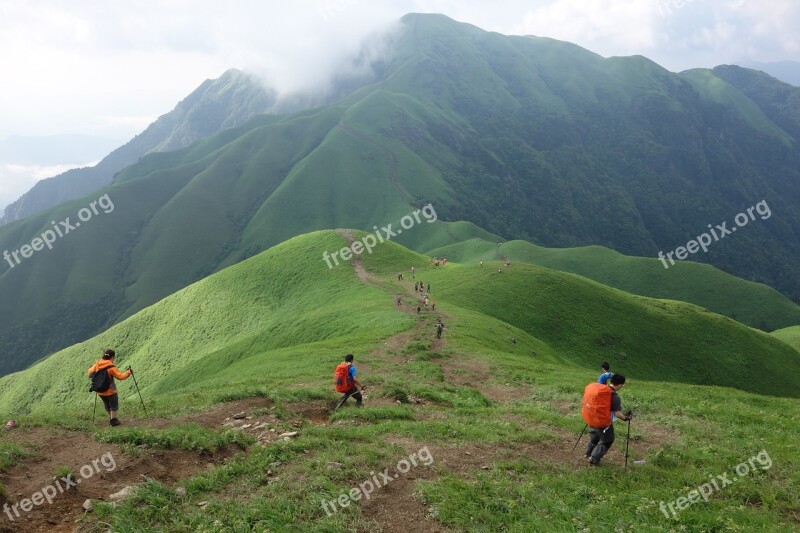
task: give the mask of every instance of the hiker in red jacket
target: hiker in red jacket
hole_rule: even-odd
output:
[[[587,385],[585,390],[582,411],[582,416],[589,427],[590,440],[587,446],[585,454],[590,464],[597,465],[612,445],[615,439],[613,421],[614,417],[624,421],[629,421],[633,416],[632,412],[622,413],[621,408],[621,398],[617,393],[625,384],[625,377],[621,374],[615,374],[608,380],[607,384],[594,383]]]
[[[108,349],[103,352],[102,358],[89,368],[88,376],[93,379],[98,372],[106,372],[108,375],[108,387],[104,390],[99,390],[95,391],[102,401],[109,417],[109,424],[112,426],[119,426],[120,422],[117,417],[117,412],[119,408],[119,403],[117,391],[114,378],[124,380],[132,375],[130,368],[124,372],[120,372],[114,364],[115,356],[115,350]]]
[[[336,410],[344,404],[351,395],[356,401],[356,407],[362,407],[362,392],[366,387],[358,380],[356,367],[353,364],[354,357],[353,354],[346,354],[343,363],[337,366],[334,372],[334,383],[337,391],[343,394],[335,408]]]

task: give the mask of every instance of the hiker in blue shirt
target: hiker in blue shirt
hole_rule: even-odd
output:
[[[608,362],[604,362],[600,365],[603,372],[598,379],[598,383],[605,384],[614,374],[608,370],[611,368]]]

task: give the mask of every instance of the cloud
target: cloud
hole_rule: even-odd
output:
[[[800,39],[796,30],[800,25],[800,2],[793,0],[552,0],[528,9],[518,24],[509,28],[510,32],[540,35],[573,42],[605,56],[642,54],[670,69],[679,70],[695,67],[712,67],[719,64],[736,62],[741,58],[765,61],[787,59],[800,60]]]
[[[243,0],[223,4],[215,0],[191,0],[103,2],[96,0],[2,0],[0,6],[0,70],[7,74],[0,86],[0,137],[12,134],[41,135],[70,132],[129,137],[142,130],[140,122],[109,121],[101,117],[156,117],[165,113],[207,78],[215,78],[231,67],[253,70],[282,92],[318,86],[339,71],[367,35],[387,28],[406,12],[442,12],[455,19],[504,33],[541,35],[571,41],[604,55],[643,54],[674,70],[732,62],[740,58],[767,61],[782,59],[800,60],[800,1],[780,0],[504,0],[490,3],[478,0]]]
[[[650,48],[656,43],[654,21],[657,17],[658,7],[655,3],[638,0],[610,0],[602,2],[581,0],[558,0],[531,10],[524,14],[521,24],[514,29],[514,33],[532,34],[551,37],[571,42],[603,43],[603,48],[624,53]]]

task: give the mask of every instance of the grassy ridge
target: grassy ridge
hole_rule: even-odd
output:
[[[184,289],[88,341],[66,349],[24,371],[4,377],[0,382],[0,412],[45,411],[55,405],[86,405],[91,402],[85,373],[104,347],[114,346],[120,354],[116,363],[121,367],[134,366],[142,393],[165,392],[190,385],[206,372],[226,367],[241,358],[254,354],[266,355],[284,348],[327,343],[331,350],[345,339],[358,343],[378,335],[389,335],[409,326],[408,319],[397,315],[378,290],[358,282],[350,265],[329,269],[321,259],[322,251],[340,249],[346,242],[344,238],[332,232],[322,232],[299,237]],[[124,397],[136,397],[130,381],[119,385]],[[357,310],[360,319],[353,319]]]
[[[530,263],[576,274],[636,295],[685,301],[735,319],[744,324],[768,331],[800,323],[800,306],[770,287],[741,279],[704,264],[689,262],[678,262],[666,270],[659,259],[627,256],[606,248],[597,246],[573,248],[547,248],[517,240],[502,243],[499,248],[494,240],[473,239],[430,250],[429,254],[468,264],[497,259],[499,254],[512,261]]]
[[[800,352],[800,326],[794,326],[771,332],[771,334],[782,341],[791,346]]]
[[[132,497],[115,507],[99,503],[85,521],[115,530],[277,530],[336,531],[375,528],[363,501],[329,515],[320,502],[330,501],[425,446],[433,462],[409,474],[422,508],[442,524],[464,531],[570,531],[580,528],[636,530],[748,530],[791,531],[796,524],[798,468],[794,444],[800,436],[797,399],[761,396],[732,388],[647,380],[655,373],[659,380],[684,379],[696,368],[675,342],[691,343],[693,356],[740,388],[736,368],[758,363],[770,368],[792,349],[768,335],[687,304],[635,297],[571,274],[515,263],[510,271],[497,273],[498,263],[432,268],[428,259],[389,241],[362,258],[374,281],[365,285],[349,264],[328,270],[320,251],[340,248],[346,240],[332,231],[300,236],[176,293],[90,341],[92,353],[72,348],[22,373],[0,379],[0,413],[25,408],[69,422],[83,401],[45,391],[31,402],[31,387],[38,383],[53,385],[74,372],[80,386],[95,349],[111,344],[121,346],[123,365],[134,360],[146,400],[160,416],[169,416],[226,399],[266,395],[276,409],[255,408],[282,416],[297,402],[324,411],[334,398],[330,376],[342,353],[352,350],[369,393],[364,409],[340,409],[323,424],[303,421],[296,439],[251,448],[182,482],[186,495],[154,480],[140,485]],[[646,461],[622,473],[623,425],[619,422],[617,442],[599,469],[576,464],[581,452],[568,453],[582,426],[578,408],[582,386],[596,378],[598,358],[607,358],[631,379],[622,392],[623,406],[638,412],[632,424],[631,460]],[[104,429],[95,438],[124,444],[211,450],[230,442],[247,445],[246,439],[186,425],[154,431],[122,427],[122,432]],[[769,454],[771,467],[754,469],[739,481],[668,519],[659,509],[659,502],[672,502],[708,480],[710,474],[726,473],[763,451]],[[413,263],[418,279],[430,284],[446,327],[444,344],[433,348],[433,315],[402,312],[415,302],[407,292],[399,311],[392,296],[414,285],[410,278],[398,285],[394,272]],[[727,368],[728,348],[734,346],[753,360]],[[126,392],[121,399],[125,418],[138,412],[137,398]],[[393,398],[423,398],[423,404],[396,405]],[[397,332],[410,337],[403,344],[383,344]],[[775,394],[784,376],[775,376],[767,393]],[[796,369],[788,368],[785,379],[796,379]],[[750,372],[753,388],[763,384]],[[607,345],[592,345],[599,335]],[[86,404],[80,420],[90,417]]]
[[[426,275],[441,298],[514,326],[543,341],[563,357],[590,368],[605,360],[624,366],[642,378],[711,385],[733,386],[762,394],[798,396],[800,392],[795,375],[800,371],[800,359],[795,351],[768,335],[690,304],[632,296],[577,276],[519,262],[501,274],[497,272],[500,262],[466,266],[448,263],[447,268]],[[758,373],[751,372],[755,365],[760,369]]]
[[[322,259],[322,252],[342,248],[344,237],[328,231],[301,236],[179,291],[89,341],[68,348],[25,371],[0,379],[0,412],[46,411],[56,405],[78,407],[91,401],[90,395],[75,394],[86,387],[85,371],[104,347],[113,346],[120,352],[119,366],[133,365],[144,393],[157,395],[179,390],[193,390],[198,382],[232,383],[250,367],[267,367],[277,358],[290,357],[297,365],[286,377],[301,385],[346,351],[366,349],[382,338],[412,327],[412,318],[396,313],[391,298],[383,289],[361,283],[349,263],[329,269]],[[444,269],[430,269],[430,259],[389,241],[362,258],[368,267],[389,276],[412,265],[427,270],[424,281],[431,283],[437,297],[470,312],[477,324],[485,320],[486,327],[457,325],[448,334],[458,341],[486,352],[502,352],[511,337],[520,337],[530,349],[549,359],[594,368],[602,359],[624,367],[644,378],[735,387],[771,395],[797,395],[798,353],[775,338],[689,304],[633,296],[574,275],[516,262],[509,271],[497,274],[498,263],[486,263],[484,267],[450,264]],[[129,396],[135,394],[129,382],[120,388]],[[750,371],[757,361],[761,372]]]

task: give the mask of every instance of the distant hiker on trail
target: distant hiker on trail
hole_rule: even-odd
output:
[[[346,403],[347,399],[352,396],[356,401],[356,406],[361,408],[363,399],[361,392],[366,388],[357,378],[357,371],[353,363],[354,358],[353,354],[346,354],[343,362],[335,368],[334,383],[337,391],[343,393],[342,397],[336,405],[337,409]]]
[[[397,296],[396,301],[398,306],[400,306],[401,305],[402,297],[403,296]]]
[[[403,280],[403,276],[402,272],[398,272],[397,275],[397,279],[400,280],[398,281]]]
[[[608,362],[604,362],[600,365],[603,372],[598,379],[598,383],[602,384],[606,384],[609,378],[610,379],[614,374],[608,370],[611,368]]]
[[[483,260],[480,261],[480,265],[482,268],[483,264]]]
[[[436,302],[434,301],[432,301],[432,311],[435,311]]]
[[[589,428],[590,440],[584,453],[591,465],[598,465],[603,457],[612,445],[615,439],[612,415],[623,421],[630,421],[633,416],[632,412],[622,413],[621,408],[621,399],[617,393],[625,384],[625,377],[620,374],[615,374],[609,379],[608,384],[591,383],[585,387],[582,409],[582,417]]]
[[[109,416],[109,424],[112,426],[119,426],[120,422],[117,417],[117,412],[119,408],[119,403],[117,391],[114,379],[124,380],[132,375],[132,371],[129,366],[127,371],[123,373],[118,370],[114,363],[115,359],[115,350],[108,349],[103,352],[102,358],[89,368],[88,375],[92,380],[92,387],[90,391],[95,392],[100,397]]]
[[[431,286],[429,282],[427,285],[427,292],[429,293],[431,290]]]
[[[438,319],[436,325],[435,324],[437,334],[436,335],[436,339],[441,339],[442,334],[443,330],[445,327],[443,323],[442,323],[440,319]]]
[[[420,314],[421,310],[421,306],[418,305],[416,309],[417,314]]]
[[[416,278],[415,277],[415,268],[413,265],[411,268],[412,275],[412,279]]]
[[[415,282],[414,289],[415,292],[419,290],[419,283],[417,282]]]

